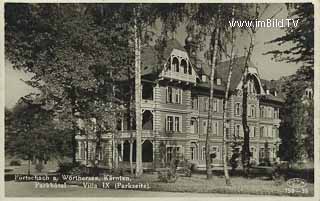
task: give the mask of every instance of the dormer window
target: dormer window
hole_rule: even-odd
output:
[[[188,64],[188,71],[189,75],[192,75],[192,67],[190,61]]]
[[[188,68],[186,60],[182,59],[184,60],[181,60],[181,66],[183,69],[184,70],[184,74],[187,74],[188,72]]]
[[[174,71],[179,72],[179,60],[175,57],[173,57],[172,62],[173,69]]]
[[[309,99],[311,100],[313,95],[312,90],[313,89],[307,88],[305,91],[305,96]]]

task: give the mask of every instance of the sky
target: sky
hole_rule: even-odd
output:
[[[285,34],[284,30],[280,28],[260,28],[256,34],[256,42],[252,57],[252,61],[258,69],[261,78],[270,80],[273,79],[278,79],[282,76],[294,74],[299,67],[299,64],[280,62],[273,61],[271,55],[264,55],[262,54],[270,50],[278,49],[279,46],[275,44],[264,44],[269,41]],[[5,63],[5,75],[6,79],[5,84],[6,84],[5,89],[5,103],[6,107],[11,108],[14,106],[19,98],[28,94],[32,92],[36,92],[36,90],[29,86],[25,84],[22,80],[29,80],[32,76],[32,74],[27,74],[21,71],[14,70],[10,62],[6,60]],[[285,8],[285,4],[270,4],[269,8],[264,14],[263,18],[267,18],[274,15],[280,8],[284,9],[276,15],[274,19],[286,19],[288,14]],[[245,36],[239,36],[236,42],[236,47],[239,56],[244,56],[244,48],[248,47],[249,41],[249,37]],[[175,36],[178,41],[184,46],[184,41],[187,36],[184,24],[177,29]],[[279,48],[287,48],[293,44],[291,44]],[[155,31],[161,31],[156,29]]]

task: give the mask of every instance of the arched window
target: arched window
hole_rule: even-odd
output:
[[[236,116],[240,116],[240,103],[236,103],[235,106],[235,114]]]
[[[254,118],[256,115],[255,106],[253,105],[251,105],[250,114],[250,116]]]
[[[240,125],[236,125],[235,130],[235,136],[238,137],[240,136]]]
[[[260,135],[261,137],[265,137],[265,131],[264,126],[261,126],[260,129]]]
[[[188,64],[188,71],[189,75],[192,75],[192,67],[190,61]]]
[[[175,57],[173,57],[172,62],[173,69],[177,72],[179,72],[179,60]]]
[[[182,59],[181,62],[181,66],[184,70],[184,74],[187,74],[188,72],[188,66],[186,60]]]

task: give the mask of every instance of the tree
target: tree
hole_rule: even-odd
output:
[[[243,73],[242,82],[242,123],[244,134],[244,141],[242,151],[242,163],[244,172],[247,177],[249,175],[250,165],[250,159],[251,155],[250,150],[250,137],[249,135],[250,131],[247,120],[248,115],[247,113],[248,87],[248,83],[250,79],[249,74],[249,62],[251,59],[252,53],[255,46],[255,35],[259,28],[254,26],[248,30],[248,34],[250,39],[248,50],[246,53]],[[268,9],[268,5],[264,6],[261,6],[257,4],[253,4],[252,6],[249,6],[249,11],[248,19],[251,20],[260,19],[264,12]],[[271,20],[274,17],[270,17]]]
[[[229,54],[230,61],[229,66],[228,77],[226,86],[225,91],[225,95],[223,101],[223,150],[223,165],[224,173],[227,185],[231,185],[231,182],[229,177],[228,166],[227,155],[228,157],[228,146],[227,141],[226,143],[228,137],[227,134],[227,113],[228,107],[229,93],[231,80],[233,68],[234,53],[235,39],[235,29],[233,28],[231,28],[231,42],[230,40],[231,47],[230,56]],[[234,16],[234,12],[235,10],[233,7],[232,12],[232,16]]]
[[[213,99],[214,78],[215,67],[217,62],[222,59],[222,54],[226,49],[228,43],[221,39],[228,36],[229,38],[231,32],[230,30],[229,21],[235,18],[239,19],[243,19],[247,14],[248,8],[245,6],[234,4],[235,5],[227,4],[198,4],[192,13],[193,13],[191,19],[195,25],[199,25],[198,36],[202,41],[202,42],[206,41],[206,38],[209,34],[210,40],[210,48],[209,53],[211,69],[210,80],[210,97],[209,101],[208,122],[206,141],[206,161],[207,177],[208,179],[212,178],[212,172],[210,166],[210,139],[210,135],[212,131],[212,119]],[[228,175],[225,170],[227,182],[228,184]]]
[[[283,142],[280,148],[280,153],[282,154],[282,158],[291,162],[296,162],[306,156],[313,160],[314,135],[313,124],[313,98],[306,100],[304,94],[306,89],[310,87],[313,91],[314,79],[314,5],[311,3],[303,3],[299,4],[291,3],[286,5],[290,18],[297,22],[297,26],[292,26],[285,28],[285,35],[275,38],[267,43],[274,43],[280,46],[284,44],[294,44],[289,47],[290,48],[273,50],[267,52],[264,54],[271,54],[275,60],[280,62],[283,61],[289,63],[297,63],[301,66],[294,75],[287,77],[284,84],[283,83],[282,91],[285,95],[285,102],[283,110],[281,110],[281,117],[283,120],[280,127],[280,136]]]
[[[56,126],[53,113],[44,109],[42,104],[35,99],[22,99],[13,109],[10,122],[7,122],[9,126],[6,135],[7,135],[6,142],[7,146],[5,147],[7,153],[20,157],[29,161],[28,175],[30,172],[30,161],[37,158],[42,164],[42,161],[46,161],[53,157],[63,156],[68,155],[67,149],[70,145],[70,141],[64,139],[64,133],[59,131]]]
[[[281,50],[272,50],[265,53],[266,54],[271,54],[276,61],[284,61],[290,63],[301,63],[303,67],[309,69],[309,75],[313,75],[314,57],[314,30],[313,32],[314,24],[314,5],[311,3],[290,3],[286,5],[289,12],[289,18],[296,21],[298,26],[290,26],[285,28],[286,34],[283,36],[278,37],[266,43],[274,43],[280,46],[289,43],[293,43],[293,46],[287,49]]]
[[[70,137],[72,140],[73,160],[75,163],[76,147],[75,137],[78,131],[77,124],[79,116],[88,112],[90,104],[95,101],[89,95],[95,92],[102,93],[106,96],[112,96],[111,91],[102,85],[97,84],[96,79],[91,69],[96,66],[100,67],[101,73],[105,70],[110,72],[109,67],[112,66],[114,72],[122,72],[114,68],[116,62],[119,62],[121,48],[114,48],[115,44],[120,44],[115,40],[121,40],[114,18],[109,17],[108,27],[104,26],[98,26],[99,21],[94,15],[90,15],[90,10],[95,9],[95,5],[79,4],[65,4],[61,7],[60,4],[6,4],[6,56],[13,64],[16,69],[21,69],[34,74],[32,80],[25,82],[30,85],[39,89],[46,88],[46,104],[54,111],[58,111],[64,119],[62,126],[74,130]],[[117,74],[113,74],[115,80]],[[103,103],[107,106],[106,102]]]

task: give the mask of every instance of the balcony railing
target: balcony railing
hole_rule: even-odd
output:
[[[161,74],[162,77],[164,77],[172,79],[184,81],[194,83],[196,83],[196,79],[195,75],[191,75],[188,73],[186,74],[182,72],[176,72],[168,70],[169,71],[163,71]]]

